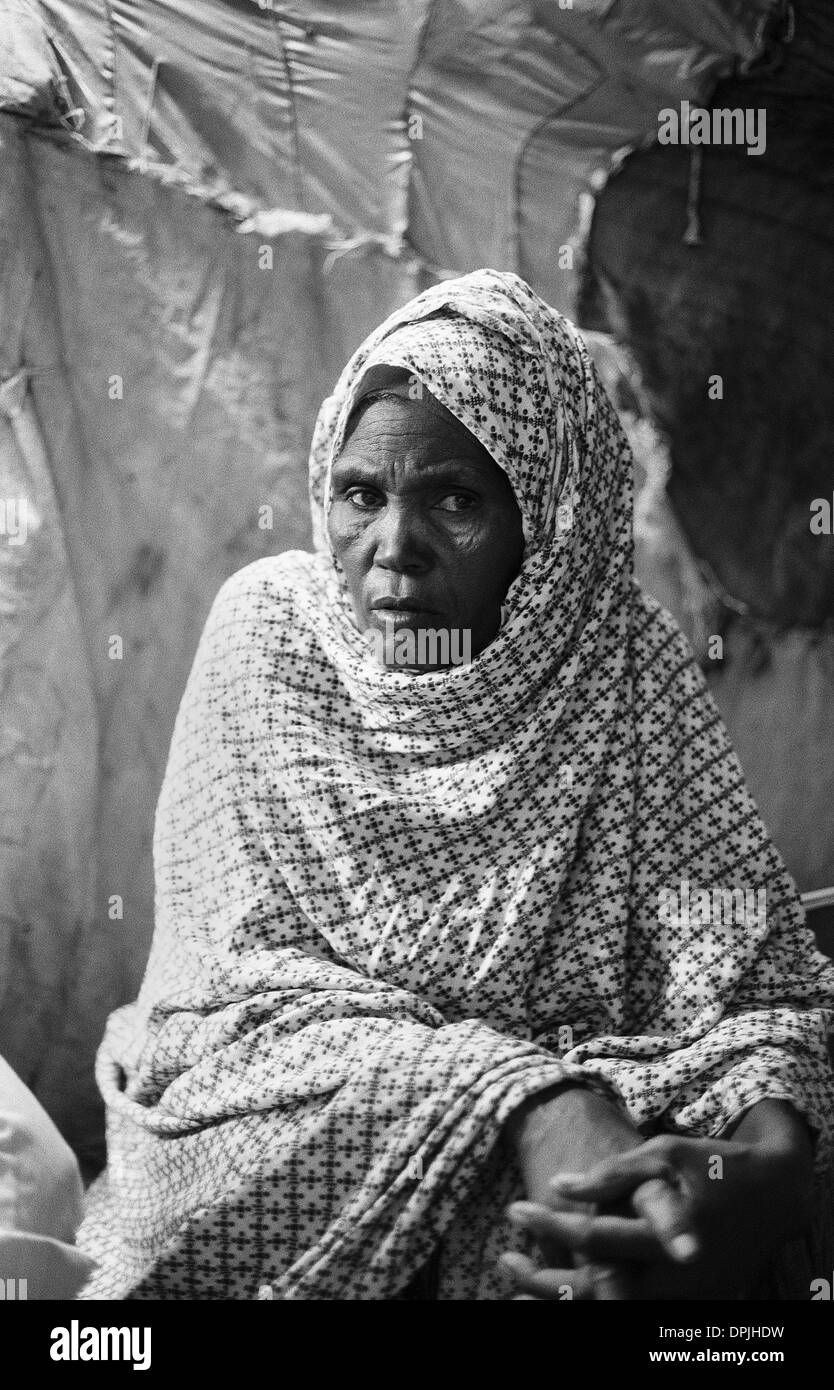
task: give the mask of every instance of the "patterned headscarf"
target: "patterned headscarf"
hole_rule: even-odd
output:
[[[505,1120],[526,1096],[565,1077],[600,1087],[640,1125],[714,1135],[763,1097],[789,1098],[819,1135],[818,1163],[825,1168],[834,1097],[825,1039],[832,1015],[832,968],[815,952],[794,887],[762,824],[705,683],[675,622],[636,586],[632,572],[632,463],[626,440],[579,334],[514,275],[483,271],[432,288],[387,320],[355,353],[315,425],[310,474],[316,554],[293,553],[254,563],[226,582],[211,611],[178,716],[154,834],[158,921],[140,1000],[110,1019],[97,1071],[108,1106],[110,1157],[82,1238],[103,1269],[91,1292],[156,1297],[255,1297],[260,1287],[287,1298],[393,1297],[441,1242],[441,1297],[499,1297],[491,1261],[503,1241],[500,1212],[520,1181],[501,1139]],[[330,471],[354,403],[380,371],[403,368],[466,426],[508,475],[524,519],[525,555],[496,638],[469,664],[413,677],[371,661],[325,533]],[[720,895],[747,894],[767,909],[728,919]]]
[[[495,679],[511,698],[521,685],[531,696],[547,690],[552,703],[554,679],[571,680],[578,634],[587,626],[584,645],[590,654],[599,627],[593,617],[629,603],[632,571],[632,467],[629,446],[580,336],[514,275],[483,271],[431,288],[385,322],[354,355],[319,414],[311,450],[310,489],[315,547],[320,554],[331,554],[325,521],[332,464],[341,447],[345,426],[369,379],[385,367],[408,371],[417,394],[423,386],[469,430],[507,474],[521,510],[525,542],[525,566],[507,596],[501,636],[472,672],[437,675],[430,695],[421,680],[421,697],[436,707],[452,703],[452,733],[460,729],[459,700],[471,698],[478,707],[487,691],[487,717],[495,732],[491,685]],[[355,653],[367,653],[367,646],[349,631],[354,625],[345,583],[339,586],[346,619],[341,636]],[[396,702],[396,675],[375,684]],[[414,686],[404,685],[402,698],[407,704]]]

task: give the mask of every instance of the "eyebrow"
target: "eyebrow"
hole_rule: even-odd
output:
[[[477,462],[464,459],[450,460],[425,465],[414,480],[418,484],[422,482],[440,485],[475,487],[482,478],[482,470]],[[361,484],[381,486],[377,466],[359,457],[346,461],[342,455],[333,465],[333,481],[342,486]]]

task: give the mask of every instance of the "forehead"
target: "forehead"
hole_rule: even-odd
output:
[[[430,398],[413,399],[397,395],[358,401],[346,425],[343,451],[349,450],[354,443],[372,441],[381,443],[385,440],[406,442],[425,448],[454,446],[457,451],[490,456],[475,437],[454,415],[438,402]]]
[[[401,473],[413,474],[415,482],[456,478],[512,492],[509,481],[484,446],[448,410],[436,403],[427,406],[424,401],[385,397],[367,402],[347,435],[341,451],[333,463],[332,478],[339,484],[361,474],[362,479],[368,480]]]

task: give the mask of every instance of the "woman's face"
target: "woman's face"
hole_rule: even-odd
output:
[[[398,635],[405,630],[418,637],[420,630],[448,631],[475,656],[493,639],[499,629],[501,603],[522,562],[523,546],[522,518],[508,478],[468,430],[437,402],[385,396],[358,408],[333,471],[329,532],[333,549],[344,571],[360,630],[380,633],[390,651],[394,635],[399,652],[409,647]],[[409,663],[427,671],[449,663],[424,648],[422,658]],[[412,641],[411,651],[420,651],[420,642]]]

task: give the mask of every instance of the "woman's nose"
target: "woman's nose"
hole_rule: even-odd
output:
[[[401,571],[427,568],[430,558],[429,549],[423,536],[419,518],[411,507],[389,503],[379,514],[375,531],[374,563],[380,568]]]

